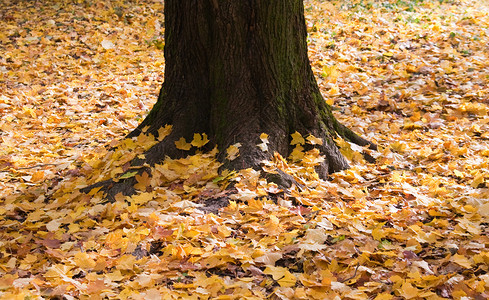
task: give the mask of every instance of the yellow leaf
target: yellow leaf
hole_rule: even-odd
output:
[[[417,297],[419,293],[419,289],[418,289],[409,283],[407,282],[406,282],[402,285],[401,290],[401,296],[405,297],[407,299],[411,299]]]
[[[264,253],[264,255],[260,256],[255,259],[255,262],[262,263],[266,265],[275,265],[275,262],[283,257],[283,255],[282,253],[270,252],[266,252],[268,253]]]
[[[239,148],[241,145],[240,143],[236,143],[236,144],[229,146],[226,151],[227,153],[227,159],[231,161],[232,160],[236,159],[239,155]]]
[[[46,224],[46,229],[51,232],[56,231],[58,230],[61,224],[60,220],[56,219],[51,221]]]
[[[296,146],[291,153],[289,157],[291,159],[295,161],[298,161],[303,159],[305,154],[304,154],[303,150],[305,149],[300,145],[296,145]]]
[[[186,230],[183,234],[183,236],[188,238],[192,239],[200,235],[201,233],[200,231],[194,230]]]
[[[453,174],[457,177],[460,178],[464,178],[464,174],[458,170],[454,169],[456,170],[453,170]]]
[[[126,255],[122,255],[119,259],[117,259],[115,266],[116,264],[116,269],[121,270],[131,270],[133,269],[135,264],[136,264],[137,258],[135,257],[136,256],[124,254]]]
[[[472,264],[469,259],[462,255],[456,254],[452,256],[450,260],[463,267],[467,269],[468,269],[472,268]]]
[[[331,96],[335,96],[339,94],[340,90],[338,85],[334,84],[333,84],[328,92],[329,95]]]
[[[134,186],[134,188],[138,190],[145,191],[146,189],[150,184],[150,178],[147,172],[144,172],[140,175],[136,174],[135,178],[136,178],[137,183]]]
[[[320,138],[318,138],[312,135],[310,135],[306,138],[308,142],[308,143],[312,145],[321,145],[323,144],[323,140]]]
[[[142,194],[134,195],[130,198],[134,201],[134,203],[139,205],[144,204],[148,202],[153,199],[154,195],[154,193],[140,193]]]
[[[306,152],[302,162],[305,164],[314,165],[316,165],[324,161],[325,157],[321,155],[320,156],[320,151],[316,148]]]
[[[288,269],[284,268],[285,267],[280,267],[268,266],[263,272],[264,274],[271,275],[274,280],[277,280],[283,277],[286,271],[288,272]]]
[[[375,300],[388,300],[393,299],[393,295],[392,295],[389,293],[380,293],[382,294],[378,294],[374,299]]]
[[[32,175],[31,180],[33,182],[38,182],[45,178],[43,177],[45,176],[44,171],[40,170],[42,171],[37,171]]]
[[[263,132],[260,136],[260,141],[261,139],[262,143],[256,145],[264,152],[268,151],[268,146],[267,144],[269,143],[268,138],[268,134],[264,133]]]
[[[468,299],[467,294],[462,290],[456,290],[452,292],[453,299]]]
[[[112,281],[120,281],[124,279],[125,278],[122,274],[120,270],[116,270],[116,271],[110,273],[106,273],[105,277]]]
[[[56,279],[58,279],[60,276],[60,272],[58,270],[57,266],[52,266],[49,270],[44,273],[43,277],[44,277],[51,280]]]
[[[386,236],[385,235],[385,234],[381,227],[383,226],[378,226],[372,230],[372,236],[375,240],[379,241]]]
[[[79,225],[75,223],[71,224],[68,227],[69,231],[67,232],[71,234],[79,231],[80,231],[80,225]]]
[[[172,129],[172,125],[165,125],[164,127],[160,127],[158,130],[158,141],[162,141],[164,138],[170,134]]]
[[[482,174],[478,173],[475,177],[471,184],[471,187],[476,188],[480,185],[484,183],[485,181],[484,174]]]
[[[332,66],[325,65],[322,69],[323,73],[321,75],[330,82],[336,82],[337,79],[340,73],[338,71],[336,66]]]
[[[278,267],[268,266],[263,272],[264,274],[271,275],[274,280],[277,281],[280,286],[285,287],[290,287],[295,286],[296,282],[296,277],[287,270],[289,269],[282,267]]]
[[[175,145],[177,149],[184,150],[190,150],[191,146],[192,146],[191,144],[186,142],[185,138],[181,137],[178,141],[175,141]]]
[[[35,263],[38,259],[39,258],[35,255],[29,254],[27,254],[23,261],[23,262],[27,264],[31,264]]]
[[[340,137],[334,140],[339,148],[340,148],[340,152],[349,160],[356,162],[360,162],[364,159],[363,158],[362,154],[357,151],[353,150],[356,149],[362,150],[361,149],[356,147],[360,147],[354,144],[344,140]],[[352,150],[352,146],[354,146],[353,148]]]
[[[206,134],[204,132],[202,135],[197,133],[195,133],[192,141],[191,144],[192,145],[199,148],[203,146],[209,142],[209,141]]]
[[[279,285],[283,287],[290,287],[295,286],[296,282],[296,278],[294,275],[287,271],[284,276],[280,279],[278,281]]]
[[[91,269],[95,267],[96,266],[96,262],[85,252],[77,252],[74,257],[74,261],[76,265],[77,266],[83,269]]]
[[[257,144],[257,148],[258,147],[264,152],[268,151],[268,145],[265,143],[259,143],[261,144]]]
[[[154,136],[151,134],[142,134],[138,136],[136,140],[137,145],[141,145],[144,146],[144,149],[148,149],[152,146],[157,143]]]
[[[406,144],[403,143],[399,141],[397,141],[390,144],[391,149],[396,152],[401,153],[401,154],[405,152],[406,148]]]
[[[447,60],[443,60],[440,64],[440,66],[445,72],[446,73],[448,74],[453,72],[453,69],[450,62]]]
[[[306,142],[305,141],[301,134],[297,131],[292,134],[291,133],[292,141],[289,143],[292,145],[298,145],[296,144],[302,145]]]
[[[489,202],[486,203],[482,205],[478,208],[478,213],[482,216],[488,218],[489,218]]]

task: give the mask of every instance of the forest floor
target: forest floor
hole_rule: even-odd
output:
[[[138,193],[131,197],[117,196],[115,202],[108,204],[96,189],[85,195],[79,189],[104,179],[129,177],[126,163],[154,143],[154,137],[142,135],[138,141],[117,142],[138,124],[155,102],[163,77],[163,1],[25,1],[3,0],[0,13],[0,299],[216,299],[392,299],[489,299],[489,2],[458,0],[442,1],[387,0],[381,1],[305,1],[311,61],[325,100],[334,106],[338,120],[379,145],[376,164],[363,161],[362,149],[338,139],[341,149],[353,168],[332,175],[328,182],[318,179],[313,166],[321,159],[316,152],[298,153],[287,159],[278,156],[264,165],[278,167],[301,183],[283,191],[251,170],[220,175],[212,152],[175,160],[169,159],[153,168],[152,176],[136,175]],[[309,137],[293,137],[300,144],[315,140]],[[221,191],[232,182],[236,191]],[[197,148],[202,142],[198,137],[191,144]]]

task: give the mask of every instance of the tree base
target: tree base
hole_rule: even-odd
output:
[[[317,166],[316,171],[321,178],[327,178],[328,174],[348,168],[348,164],[333,140],[339,136],[350,142],[375,149],[375,145],[363,139],[338,122],[333,115],[330,107],[323,99],[310,65],[307,46],[307,29],[305,23],[303,2],[275,0],[263,1],[241,1],[229,0],[188,2],[190,1],[165,1],[165,79],[157,102],[147,117],[127,138],[135,137],[144,132],[159,138],[161,128],[168,124],[173,126],[172,132],[159,143],[147,151],[142,159],[133,159],[131,167],[141,167],[139,174],[146,166],[151,167],[160,162],[167,156],[175,158],[191,155],[193,151],[181,151],[186,147],[174,147],[182,137],[187,142],[197,134],[207,133],[210,142],[201,148],[203,152],[210,151],[217,146],[220,151],[216,156],[226,169],[235,170],[250,168],[261,171],[261,161],[270,160],[275,152],[287,157],[302,147],[301,142],[293,141],[290,137],[297,132],[305,137],[314,136],[316,147],[325,159]],[[133,194],[134,177],[116,182],[112,179],[82,190],[86,191],[96,186],[102,188],[112,200],[117,193]],[[257,147],[264,132],[268,135],[266,152]],[[228,159],[230,148],[239,144],[239,156],[234,159]],[[286,185],[288,179],[283,176],[277,182]],[[304,144],[305,151],[311,145]]]
[[[173,159],[183,158],[196,153],[195,149],[184,151],[175,147],[175,142],[178,140],[174,134],[170,134],[169,136],[149,149],[143,154],[144,159],[140,158],[141,156],[130,161],[130,168],[124,173],[117,177],[125,179],[109,179],[84,187],[80,191],[84,193],[89,193],[94,189],[98,189],[103,192],[107,202],[114,202],[118,194],[125,196],[129,196],[134,195],[137,191],[134,186],[138,183],[137,176],[141,176],[145,173],[151,177],[152,175],[152,167],[157,164],[162,163],[167,156]],[[275,183],[280,189],[285,190],[289,189],[293,185],[300,187],[303,186],[290,175],[277,168],[270,172],[265,172],[262,167],[264,161],[272,159],[272,153],[269,151],[264,152],[258,148],[255,142],[248,141],[240,147],[240,155],[236,158],[230,161],[227,157],[227,151],[223,150],[217,153],[216,157],[221,163],[220,171],[227,170],[236,170],[251,168],[261,172],[261,177],[272,183]],[[317,145],[315,146],[325,158],[323,162],[320,163],[314,168],[320,179],[327,179],[329,174],[349,168],[347,161],[341,154],[335,144],[331,142],[324,142],[323,145]],[[338,123],[338,126],[341,130],[342,138],[358,145],[374,150],[378,149],[376,145],[362,138],[344,126]],[[364,158],[369,162],[375,162],[374,158],[366,152],[363,152]],[[211,143],[199,151],[209,151],[215,145]],[[288,149],[287,156],[295,149],[291,145]],[[132,176],[125,178],[124,174],[132,173]],[[313,148],[310,144],[305,150],[309,150]],[[134,136],[134,132],[127,137]],[[209,198],[211,203],[213,198]],[[336,133],[340,136],[340,132]]]

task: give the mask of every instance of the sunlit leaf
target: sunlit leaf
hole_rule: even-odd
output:
[[[321,145],[323,144],[323,140],[312,135],[309,135],[306,139],[309,144],[314,145]]]

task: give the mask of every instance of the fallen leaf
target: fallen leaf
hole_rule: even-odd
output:
[[[191,144],[186,142],[185,138],[181,137],[178,141],[175,141],[175,145],[177,149],[184,150],[190,150],[192,146]]]

